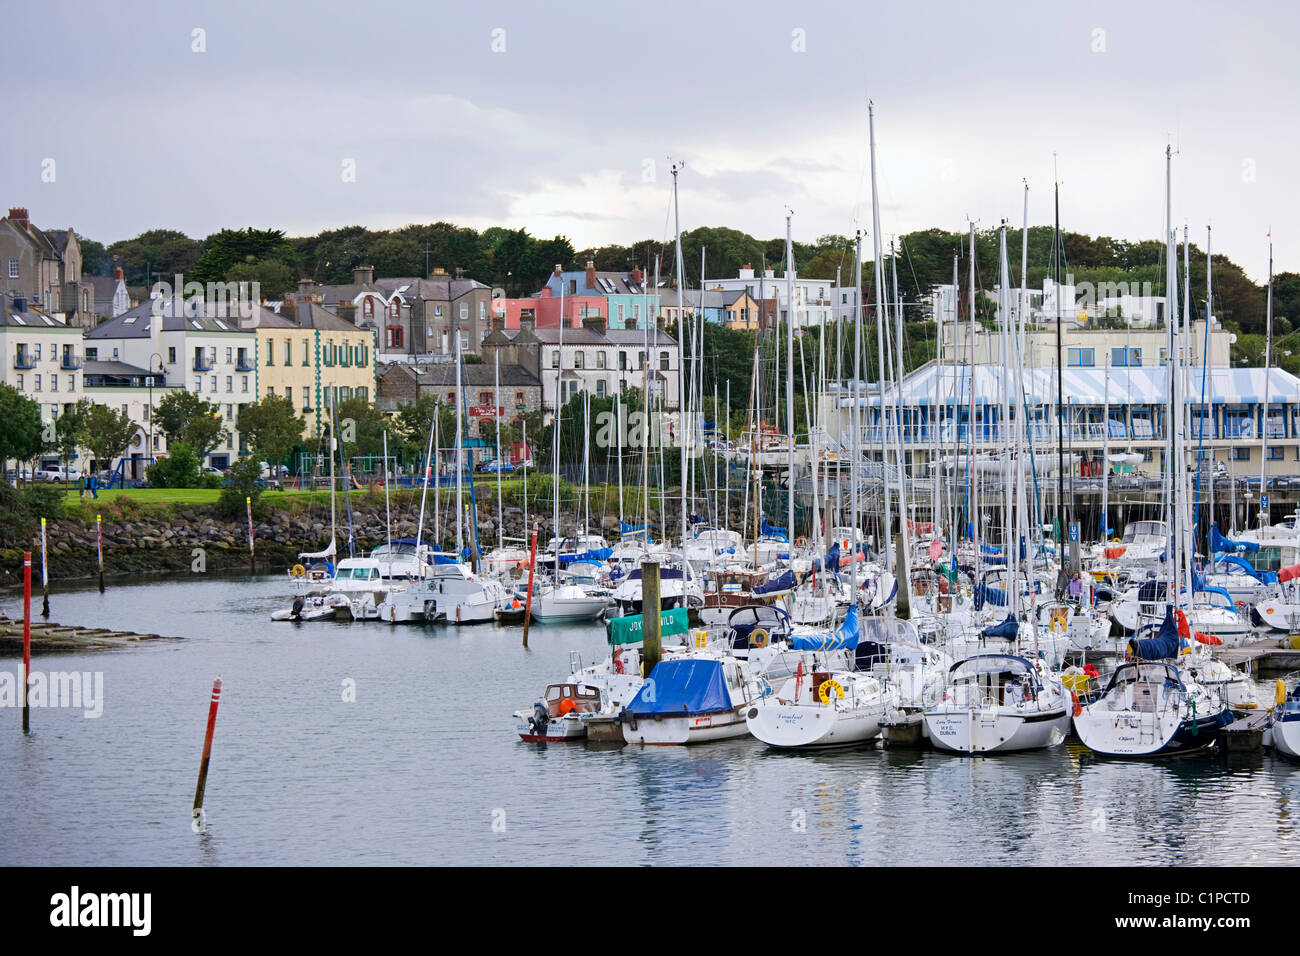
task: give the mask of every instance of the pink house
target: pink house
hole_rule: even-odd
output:
[[[539,295],[521,299],[494,299],[491,306],[493,316],[505,318],[505,328],[511,330],[520,328],[520,317],[530,317],[534,319],[536,328],[559,328],[561,323],[561,298],[553,295],[551,288],[544,288]],[[599,317],[608,320],[609,312],[608,297],[595,295],[563,296],[563,315],[566,328],[582,329],[584,319]]]

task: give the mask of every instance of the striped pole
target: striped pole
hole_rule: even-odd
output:
[[[222,686],[222,680],[219,675],[214,681],[212,691],[203,752],[192,812],[192,825],[194,832],[202,832],[204,824],[203,802],[216,719]]]
[[[103,556],[102,523],[102,518],[100,514],[96,514],[97,530],[97,544],[98,578],[99,590],[102,594],[105,589],[104,579]]]
[[[250,573],[255,573],[254,531],[252,511],[251,510],[251,496],[246,496],[246,504],[248,527],[248,538],[250,558]]]
[[[22,703],[22,729],[24,734],[29,733],[29,711],[28,688],[30,670],[31,616],[31,552],[24,552],[24,619],[23,642]]]
[[[47,558],[47,537],[46,518],[41,517],[41,559],[43,602],[42,615],[45,619],[49,617],[48,579]]]

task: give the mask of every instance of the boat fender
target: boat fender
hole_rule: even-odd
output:
[[[305,576],[306,570],[302,564],[296,564],[291,568],[291,573],[294,578],[301,578]]]
[[[1275,702],[1278,707],[1284,707],[1287,696],[1286,688],[1284,680],[1278,679],[1275,685]]]
[[[1073,716],[1076,717],[1080,716],[1082,712],[1082,707],[1077,692],[1071,689],[1071,694],[1073,706]]]
[[[840,700],[844,698],[844,690],[841,684],[832,678],[822,682],[818,690],[818,697],[822,704],[829,704],[832,690]]]
[[[807,544],[807,537],[801,536],[796,539],[795,543],[797,548],[802,549],[806,548]]]
[[[752,648],[764,648],[768,646],[770,642],[770,635],[767,629],[761,627],[757,627],[749,634],[749,643]]]

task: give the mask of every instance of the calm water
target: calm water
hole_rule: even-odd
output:
[[[515,738],[511,712],[529,705],[546,683],[565,675],[571,648],[591,662],[604,652],[601,628],[533,628],[526,652],[517,627],[410,628],[355,624],[274,625],[267,616],[286,601],[281,580],[202,579],[54,594],[52,620],[182,636],[187,640],[106,652],[34,657],[33,670],[102,670],[106,705],[98,720],[70,710],[32,710],[33,735],[23,738],[18,709],[0,709],[0,864],[768,864],[1280,864],[1293,860],[1300,809],[1300,767],[1269,756],[1231,762],[1209,754],[1147,763],[1098,759],[1079,747],[971,760],[926,752],[873,750],[815,755],[773,754],[749,738],[694,748],[591,750],[583,745],[528,745]],[[225,681],[205,802],[209,830],[191,833],[190,814],[212,680],[219,673]],[[342,702],[347,678],[356,681],[356,702]],[[19,660],[0,657],[0,670],[18,673]],[[9,594],[0,605],[11,616],[22,609]]]

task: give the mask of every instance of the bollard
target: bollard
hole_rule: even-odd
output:
[[[214,681],[212,692],[203,752],[192,812],[192,827],[195,832],[202,832],[204,825],[203,801],[215,724],[222,686],[222,680],[219,675]]]
[[[535,522],[532,534],[530,553],[529,572],[525,612],[525,618],[523,628],[523,647],[528,648],[528,633],[531,617],[531,607],[537,546],[538,528]]]
[[[42,596],[43,594],[42,616],[47,619],[50,613],[48,591],[47,541],[46,519],[42,516],[41,521]]]
[[[98,585],[100,593],[104,593],[105,589],[104,580],[103,557],[102,524],[101,514],[97,514],[96,518],[97,526],[97,549],[98,571]]]
[[[31,552],[24,552],[24,620],[23,643],[22,700],[22,729],[24,734],[29,733],[29,711],[28,688],[30,671],[31,615]]]

